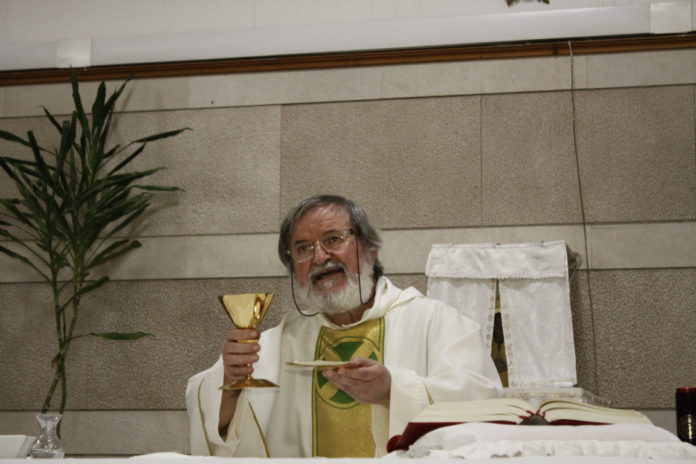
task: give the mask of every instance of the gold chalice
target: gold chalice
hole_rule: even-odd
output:
[[[253,329],[258,327],[265,316],[274,296],[272,293],[252,293],[248,294],[240,294],[224,295],[219,297],[227,314],[238,329]],[[249,388],[276,387],[279,386],[267,380],[253,378],[250,374],[245,378],[239,379],[225,385],[220,389],[227,390],[235,390]],[[253,339],[237,340],[241,343],[255,343],[259,340]]]

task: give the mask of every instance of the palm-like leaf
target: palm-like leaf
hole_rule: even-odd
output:
[[[118,233],[144,214],[150,205],[151,192],[180,190],[176,187],[135,184],[164,168],[157,167],[140,171],[125,171],[131,162],[143,153],[148,143],[176,136],[186,129],[169,131],[140,138],[125,145],[108,146],[110,129],[117,102],[130,78],[108,96],[104,81],[99,86],[88,117],[80,95],[76,75],[73,71],[71,81],[74,109],[69,120],[60,122],[44,107],[44,113],[59,136],[58,147],[50,151],[39,144],[33,132],[29,131],[25,138],[0,129],[0,137],[30,151],[30,159],[0,155],[0,168],[14,184],[18,193],[17,198],[0,199],[0,238],[18,244],[22,252],[0,245],[0,252],[33,268],[52,288],[59,350],[55,360],[55,374],[42,410],[49,408],[58,383],[62,385],[60,412],[65,408],[65,357],[71,342],[83,336],[74,333],[81,297],[109,282],[107,276],[90,281],[89,271],[142,246],[139,242],[128,238],[114,239]],[[88,334],[108,339],[129,340],[151,335],[143,332],[127,333],[114,332],[102,333],[92,332]]]

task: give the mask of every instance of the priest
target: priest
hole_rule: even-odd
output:
[[[260,334],[254,329],[230,329],[217,364],[189,379],[186,392],[192,455],[279,457],[378,457],[385,454],[388,437],[401,433],[410,419],[432,402],[471,400],[495,397],[500,393],[500,381],[477,324],[444,303],[426,297],[414,288],[399,289],[384,274],[378,255],[382,241],[361,206],[340,196],[322,195],[307,198],[288,213],[280,228],[278,253],[289,272],[293,301],[298,311],[284,317],[279,325]],[[280,387],[222,391],[219,386],[250,374],[274,382]],[[335,361],[344,364],[330,369],[304,367],[288,364],[298,360]],[[260,337],[259,343],[243,343],[239,341]]]

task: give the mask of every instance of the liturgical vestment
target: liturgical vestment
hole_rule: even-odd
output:
[[[226,436],[222,437],[217,433],[223,371],[221,359],[209,369],[189,378],[186,394],[191,436],[191,454],[196,455],[234,456],[307,457],[316,455],[316,428],[313,423],[317,383],[316,371],[286,364],[298,360],[315,360],[320,346],[317,342],[320,332],[348,329],[382,318],[370,326],[383,326],[381,358],[391,374],[390,408],[371,404],[370,425],[376,456],[385,455],[388,437],[401,433],[411,418],[432,402],[472,400],[495,397],[500,393],[500,379],[483,342],[479,325],[444,303],[424,296],[414,288],[400,290],[386,278],[381,276],[376,285],[374,305],[364,313],[361,320],[348,326],[335,326],[322,315],[308,318],[295,313],[285,316],[279,325],[262,333],[260,340],[260,359],[255,365],[254,377],[270,380],[281,387],[244,390],[238,399],[237,407]]]

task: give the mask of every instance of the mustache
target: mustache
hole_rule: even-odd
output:
[[[330,260],[322,264],[318,264],[311,268],[308,275],[310,280],[314,281],[317,277],[327,272],[330,272],[338,270],[346,272],[345,266],[341,262],[337,261]]]

